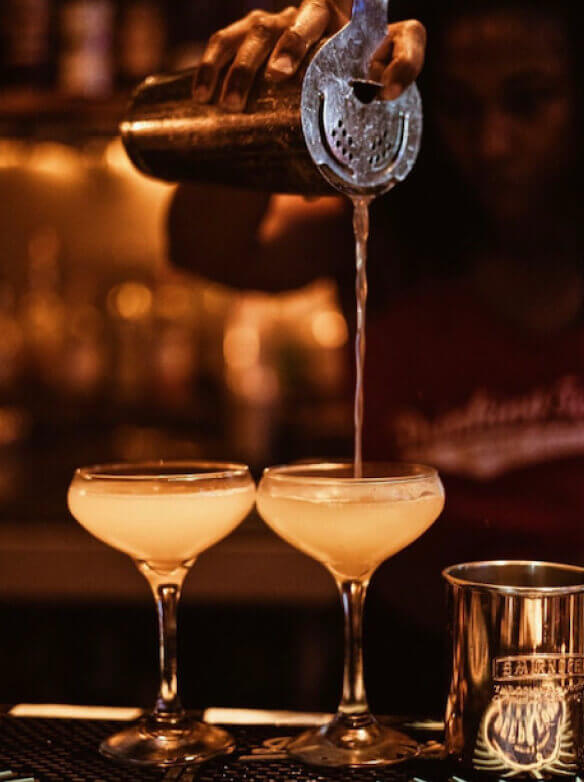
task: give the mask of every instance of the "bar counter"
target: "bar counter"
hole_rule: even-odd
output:
[[[464,782],[442,761],[432,759],[441,736],[440,723],[428,721],[412,722],[390,718],[392,722],[400,724],[421,742],[429,757],[398,766],[374,769],[350,770],[326,770],[307,767],[287,759],[282,750],[287,737],[297,734],[303,727],[324,721],[328,715],[300,714],[284,712],[208,709],[204,715],[206,720],[224,723],[236,739],[237,749],[232,755],[211,761],[203,765],[155,771],[115,764],[98,753],[98,745],[103,738],[119,729],[121,717],[134,716],[131,710],[86,709],[82,707],[42,706],[4,707],[4,713],[0,718],[0,779],[42,782],[144,782],[158,780],[184,782],[311,782],[344,782],[348,779],[358,782]],[[1,774],[12,771],[12,777]]]

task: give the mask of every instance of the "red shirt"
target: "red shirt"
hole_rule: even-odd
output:
[[[428,534],[384,568],[403,580],[425,567],[436,585],[440,568],[457,561],[507,557],[584,562],[584,328],[580,325],[552,337],[518,332],[477,300],[468,282],[435,283],[398,300],[387,314],[369,320],[365,388],[365,456],[375,460],[396,458],[436,465],[446,487],[446,511]]]

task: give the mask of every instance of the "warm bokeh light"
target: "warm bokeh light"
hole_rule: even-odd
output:
[[[260,354],[260,337],[256,327],[244,325],[232,326],[226,331],[223,344],[223,350],[226,363],[230,369],[245,369],[251,367],[258,362]]]
[[[6,168],[7,169],[23,165],[27,158],[29,151],[27,145],[23,142],[11,140],[0,140],[0,169]]]
[[[77,177],[82,173],[84,168],[81,156],[78,151],[71,147],[60,144],[46,142],[37,144],[31,148],[31,153],[28,162],[29,168],[33,171],[41,173],[48,174],[61,178],[71,179]]]
[[[108,308],[111,312],[125,320],[138,320],[147,316],[152,311],[153,297],[152,292],[146,285],[136,282],[126,282],[110,290],[107,299]]]
[[[257,364],[242,372],[228,375],[227,382],[232,392],[248,403],[256,405],[268,405],[274,402],[278,397],[281,389],[277,373],[273,367]]]
[[[319,345],[326,348],[339,348],[346,344],[348,337],[348,330],[346,322],[343,316],[339,311],[332,310],[315,313],[312,319],[311,328],[312,334]]]

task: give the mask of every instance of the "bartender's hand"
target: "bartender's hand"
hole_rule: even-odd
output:
[[[194,99],[202,104],[211,101],[215,92],[220,73],[227,64],[232,62],[220,90],[219,104],[228,110],[241,111],[245,107],[251,87],[261,66],[267,61],[265,77],[274,81],[281,81],[294,76],[311,47],[323,37],[338,31],[348,20],[348,7],[351,0],[302,0],[299,8],[289,7],[279,13],[271,13],[255,10],[242,19],[214,34],[209,41],[198,68],[194,83]],[[374,55],[371,65],[371,78],[384,84],[380,97],[387,100],[395,100],[420,73],[424,59],[426,36],[425,27],[415,19],[389,24],[386,37]]]

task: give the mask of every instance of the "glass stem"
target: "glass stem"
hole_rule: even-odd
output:
[[[363,666],[362,632],[363,622],[363,610],[368,581],[344,580],[336,580],[343,604],[345,632],[345,644],[343,690],[342,697],[339,707],[339,714],[348,717],[357,717],[369,714],[364,681]]]
[[[169,573],[157,573],[145,563],[141,562],[138,567],[148,581],[153,593],[157,605],[159,649],[160,679],[160,687],[152,717],[157,720],[166,721],[182,717],[183,709],[178,693],[177,666],[177,613],[183,580],[189,568],[180,567]]]

